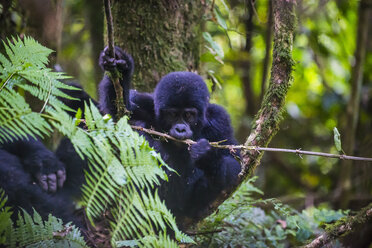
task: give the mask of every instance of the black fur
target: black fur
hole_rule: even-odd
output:
[[[168,133],[177,138],[182,139],[190,138],[198,142],[190,147],[181,143],[169,141],[165,142],[154,139],[148,135],[145,135],[151,145],[160,153],[167,164],[178,172],[180,176],[172,172],[168,172],[169,181],[161,185],[159,192],[167,205],[177,217],[184,217],[197,218],[203,213],[222,190],[228,190],[237,183],[237,178],[241,166],[227,150],[217,149],[211,147],[207,141],[226,141],[221,144],[236,144],[233,134],[229,116],[221,106],[209,103],[209,93],[204,81],[200,76],[190,72],[172,72],[161,79],[153,93],[140,93],[129,89],[134,66],[133,59],[120,48],[116,47],[116,60],[109,58],[106,50],[101,53],[100,64],[103,69],[111,71],[116,67],[122,74],[121,84],[124,90],[123,94],[127,100],[127,108],[132,111],[131,122],[146,127],[152,127],[159,131]],[[115,104],[116,97],[113,85],[108,77],[104,77],[100,84],[99,90],[100,98],[99,103],[102,112],[109,113],[114,117],[116,113]]]

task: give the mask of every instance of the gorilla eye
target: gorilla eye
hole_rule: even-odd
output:
[[[191,110],[190,111],[186,110],[184,113],[184,115],[183,115],[185,120],[188,122],[194,122],[195,120],[196,112]]]
[[[177,112],[171,109],[169,109],[165,111],[165,115],[168,120],[172,120],[176,119],[177,115]]]

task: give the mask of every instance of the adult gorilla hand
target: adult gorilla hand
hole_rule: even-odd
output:
[[[45,191],[52,193],[56,192],[58,189],[62,188],[66,179],[66,172],[63,163],[58,160],[54,154],[51,151],[50,154],[43,154],[45,156],[40,156],[41,154],[34,154],[33,156],[23,159],[22,164],[26,167],[31,168],[32,176],[36,179],[36,183]]]

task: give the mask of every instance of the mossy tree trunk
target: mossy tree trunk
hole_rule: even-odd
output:
[[[370,225],[372,220],[372,203],[366,207],[357,212],[356,215],[342,218],[333,224],[328,224],[326,227],[326,232],[320,235],[308,244],[301,248],[311,248],[332,247],[327,245],[334,240],[341,238],[345,239],[351,239],[353,235],[359,236],[360,228],[364,226],[364,227]],[[360,247],[354,244],[349,244],[353,247]],[[344,247],[352,247],[347,245]]]
[[[206,7],[204,1],[155,0],[139,1],[134,0],[122,1],[117,0],[113,2],[112,11],[114,26],[115,45],[119,46],[126,50],[133,56],[135,63],[135,69],[133,81],[133,87],[140,91],[152,91],[161,77],[172,71],[179,71],[184,70],[193,71],[198,69],[201,46],[201,28],[203,24],[203,15]]]

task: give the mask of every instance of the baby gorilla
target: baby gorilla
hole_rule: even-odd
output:
[[[106,48],[101,54],[99,62],[103,70],[112,71],[117,68],[122,75],[120,82],[123,88],[124,101],[131,112],[131,122],[136,125],[167,133],[178,139],[191,139],[198,142],[190,147],[182,143],[171,141],[165,141],[154,138],[146,134],[143,134],[149,142],[161,155],[164,161],[178,173],[167,171],[169,181],[161,185],[159,191],[161,198],[165,200],[167,206],[176,216],[179,223],[189,218],[199,218],[203,216],[209,205],[223,191],[229,191],[237,182],[237,177],[240,170],[240,164],[228,150],[212,148],[208,141],[223,141],[222,144],[236,144],[233,134],[229,116],[221,106],[209,103],[209,93],[206,85],[202,78],[196,74],[189,72],[172,72],[162,78],[153,93],[140,93],[134,90],[129,90],[134,67],[133,58],[116,46],[115,51],[116,55],[115,59],[109,57]],[[100,83],[99,90],[100,98],[99,102],[101,111],[110,114],[115,117],[116,113],[115,102],[116,95],[112,82],[106,75]]]

